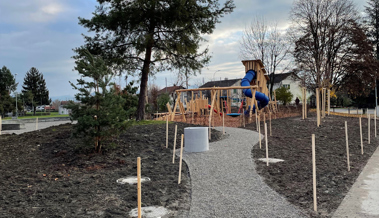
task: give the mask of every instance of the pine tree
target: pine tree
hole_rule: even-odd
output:
[[[24,93],[29,92],[32,94],[32,103],[29,103],[30,106],[33,107],[34,114],[35,116],[36,108],[37,104],[43,105],[50,104],[49,93],[48,88],[47,90],[45,79],[43,78],[43,74],[39,72],[36,68],[32,67],[26,74],[24,80],[23,88],[22,92]]]
[[[374,46],[376,52],[376,56],[378,60],[379,58],[379,0],[370,0],[367,2],[369,6],[365,6],[365,11],[367,15],[365,22],[367,24],[368,28],[368,35],[371,41]]]
[[[106,140],[113,136],[118,135],[125,125],[125,122],[127,114],[123,108],[125,101],[121,96],[117,94],[113,83],[110,83],[112,76],[112,72],[102,59],[101,57],[94,56],[84,49],[80,54],[82,58],[77,60],[75,69],[81,74],[81,79],[78,79],[76,85],[70,82],[71,86],[80,92],[75,95],[75,98],[79,103],[70,102],[68,108],[72,110],[71,117],[72,120],[78,120],[74,127],[75,131],[75,137],[84,136],[85,141],[89,144],[95,143],[95,151],[100,153],[103,145]]]
[[[101,55],[107,63],[140,77],[141,81],[139,98],[136,119],[140,120],[144,119],[148,77],[154,72],[176,69],[185,69],[194,74],[206,65],[210,60],[207,49],[200,51],[200,43],[204,40],[201,35],[211,34],[222,16],[232,12],[235,6],[232,0],[226,0],[222,7],[217,0],[194,0],[190,1],[176,0],[135,0],[131,1],[109,0],[97,0],[100,4],[94,13],[92,19],[79,18],[79,24],[91,31],[95,32],[94,36],[85,36],[86,45],[75,49],[76,53],[83,49],[87,49],[93,54]],[[74,58],[80,58],[79,54]]]
[[[0,70],[0,115],[3,117],[5,113],[10,111],[14,109],[14,105],[13,104],[15,101],[11,98],[10,93],[13,91],[15,91],[18,83],[15,83],[15,79],[11,72],[7,67],[3,66]]]

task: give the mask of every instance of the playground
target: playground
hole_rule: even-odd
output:
[[[118,137],[113,138],[101,155],[80,146],[82,141],[71,137],[73,125],[65,124],[19,134],[0,134],[1,206],[0,217],[137,217],[130,212],[151,206],[160,207],[168,211],[166,217],[332,217],[377,148],[378,143],[376,121],[376,113],[366,116],[345,114],[341,116],[331,115],[329,107],[330,92],[325,88],[316,90],[317,109],[308,110],[304,99],[300,107],[279,107],[275,97],[268,94],[263,66],[260,61],[244,61],[246,75],[239,86],[232,89],[241,89],[245,96],[237,111],[232,111],[231,106],[230,88],[220,87],[207,88],[211,95],[209,100],[202,94],[194,95],[185,109],[180,99],[180,89],[173,111],[167,104],[169,112],[161,115],[154,122],[133,125]],[[183,152],[185,127],[205,127],[209,148],[203,152]],[[134,183],[130,184],[123,182],[133,176]],[[306,98],[304,87],[302,99]],[[192,92],[204,90],[185,90]]]

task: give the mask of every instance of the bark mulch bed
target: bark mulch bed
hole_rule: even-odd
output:
[[[19,135],[0,135],[0,217],[127,217],[130,210],[137,207],[137,185],[123,185],[116,183],[117,179],[129,176],[136,176],[136,158],[141,156],[142,168],[142,175],[150,178],[151,182],[142,183],[142,206],[163,206],[172,211],[171,217],[175,217],[189,210],[190,202],[190,183],[187,166],[183,161],[182,183],[178,186],[178,157],[176,163],[172,165],[172,151],[175,122],[169,125],[169,149],[165,148],[166,138],[165,124],[145,125],[132,127],[119,137],[115,138],[112,143],[117,146],[113,149],[105,150],[103,154],[86,153],[77,149],[81,141],[71,137],[72,126],[68,124],[49,128]],[[189,124],[176,123],[178,127],[177,148],[180,148],[180,135],[185,127],[194,126]],[[218,140],[223,135],[217,131],[212,131],[212,141]]]
[[[263,141],[261,150],[258,145],[253,147],[252,154],[257,165],[257,170],[264,179],[267,184],[276,191],[287,198],[290,202],[302,208],[311,217],[331,217],[340,204],[373,153],[376,149],[379,141],[374,136],[374,121],[371,119],[371,144],[368,144],[368,120],[366,117],[362,118],[362,123],[364,150],[364,154],[361,155],[359,124],[359,118],[354,118],[334,116],[328,116],[323,119],[320,127],[316,128],[316,118],[314,114],[310,114],[311,116],[306,120],[301,120],[301,117],[297,117],[278,119],[272,121],[272,136],[268,138],[269,157],[283,159],[285,162],[272,163],[267,167],[265,162],[262,162],[256,159],[265,157],[265,144]],[[312,162],[311,135],[315,133],[316,141],[316,163],[318,212],[313,212],[313,195]],[[348,129],[351,172],[347,171],[345,131],[345,120],[348,124]],[[251,124],[246,127],[255,131],[256,128],[255,124]],[[262,124],[261,130],[264,129]]]

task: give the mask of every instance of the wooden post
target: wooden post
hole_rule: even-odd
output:
[[[266,123],[265,116],[265,112],[263,112],[263,119],[264,123]]]
[[[361,146],[361,154],[365,153],[363,151],[363,141],[362,130],[361,117],[359,117],[360,132],[360,136]]]
[[[255,114],[256,122],[256,131],[258,131],[258,121],[257,110]]]
[[[137,159],[137,189],[138,195],[137,193],[138,197],[138,218],[141,218],[142,217],[141,208],[141,159],[139,156]]]
[[[243,119],[243,125],[245,128],[245,112],[244,114],[245,110],[243,109],[242,117]]]
[[[319,94],[319,88],[316,88],[316,103],[317,119],[317,127],[321,126],[320,125],[320,109]]]
[[[376,123],[377,115],[376,108],[375,106],[374,117],[374,130],[375,128],[374,136],[377,137],[377,130]]]
[[[367,109],[368,123],[368,144],[370,144],[370,114],[368,114],[368,110]]]
[[[175,130],[174,141],[173,150],[173,154],[172,163],[175,163],[175,155],[176,147],[177,133],[177,125],[175,125]]]
[[[166,148],[168,148],[168,117],[169,117],[167,114],[166,119]]]
[[[350,172],[350,167],[349,156],[349,152],[348,137],[347,122],[346,120],[345,123],[345,127],[346,143],[347,159],[348,172],[349,170]]]
[[[38,116],[36,119],[36,130],[38,130]]]
[[[224,114],[225,116],[224,110],[222,114],[223,114],[223,136],[225,134],[224,121]]]
[[[312,154],[313,176],[313,195],[314,207],[314,211],[317,211],[317,198],[316,181],[316,167],[315,150],[315,134],[312,134]]]
[[[182,161],[183,147],[184,135],[183,133],[181,136],[181,145],[180,156],[179,169],[178,184],[182,183],[181,182],[181,177]]]
[[[259,140],[259,144],[261,150],[261,135],[260,120],[260,116],[258,116],[258,126]]]
[[[304,97],[305,105],[304,103],[305,107],[304,106],[305,113],[305,118],[307,118],[307,99],[306,92],[306,88],[304,88]]]
[[[215,98],[217,96],[215,95],[216,93],[215,91],[212,96],[211,106],[209,116],[209,141],[211,138],[211,124],[213,111]]]
[[[305,88],[303,86],[302,91],[302,118],[304,121],[305,117],[305,106],[304,101],[305,103],[304,97],[305,99],[304,92]]]
[[[269,112],[269,117],[270,131],[270,136],[272,136],[272,132],[271,123],[271,112]]]
[[[328,89],[328,117],[330,114],[330,89]]]
[[[175,105],[172,112],[171,121],[174,121],[176,110],[178,104],[180,100],[180,95],[181,93],[180,92],[176,92],[177,96],[177,98],[175,104]]]
[[[324,88],[322,89],[323,95],[323,102],[322,107],[323,105],[322,111],[323,109],[322,117],[325,118],[325,114],[326,104],[326,88]]]
[[[266,163],[267,161],[266,165],[269,166],[268,150],[268,146],[267,131],[267,123],[264,123],[265,132],[265,136],[266,150]]]

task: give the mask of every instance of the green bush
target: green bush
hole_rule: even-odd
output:
[[[276,99],[281,102],[284,104],[282,105],[286,105],[291,102],[291,101],[293,97],[293,95],[290,91],[290,89],[283,86],[275,90],[276,94]]]
[[[158,97],[157,102],[159,109],[159,111],[163,112],[164,111],[166,112],[168,110],[166,104],[168,103],[172,104],[172,102],[168,93],[164,93],[162,94]]]

